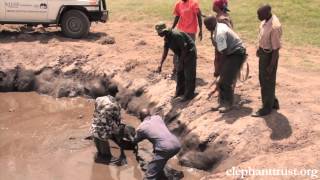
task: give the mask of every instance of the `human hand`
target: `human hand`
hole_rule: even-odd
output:
[[[203,36],[202,31],[200,31],[198,36],[200,41],[202,41]]]
[[[274,68],[274,66],[273,65],[269,65],[266,70],[269,76],[271,76],[273,72]]]
[[[157,73],[161,73],[162,70],[162,66],[161,65],[159,66],[158,67],[156,71]]]
[[[213,74],[215,78],[219,77],[221,75],[217,72],[213,72],[215,73]]]

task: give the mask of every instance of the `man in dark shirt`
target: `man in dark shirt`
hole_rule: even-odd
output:
[[[137,129],[136,134],[134,141],[135,144],[147,138],[153,145],[154,153],[153,161],[149,162],[146,172],[145,177],[147,179],[159,179],[163,173],[163,170],[168,160],[178,153],[180,151],[181,145],[177,137],[172,134],[168,129],[162,118],[160,116],[156,115],[151,116],[149,110],[143,109],[140,113],[140,119],[142,122]]]
[[[160,73],[162,69],[162,66],[168,54],[170,48],[179,58],[177,68],[177,82],[175,98],[183,95],[183,100],[189,100],[193,98],[196,84],[196,63],[197,55],[195,43],[191,37],[185,33],[177,30],[167,29],[165,23],[158,23],[155,27],[160,37],[164,37],[164,49],[162,57],[160,66],[158,68],[158,72]]]

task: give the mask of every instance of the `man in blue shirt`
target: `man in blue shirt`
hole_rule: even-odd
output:
[[[154,153],[153,161],[149,162],[146,172],[145,177],[147,179],[158,179],[162,174],[167,161],[175,155],[180,151],[181,145],[177,137],[170,132],[165,123],[161,117],[157,115],[152,115],[151,117],[149,110],[143,109],[140,113],[140,120],[143,122],[139,126],[136,131],[136,135],[134,139],[134,143],[137,143],[147,138],[153,145]]]

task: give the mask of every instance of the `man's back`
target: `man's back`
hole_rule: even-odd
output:
[[[180,56],[183,49],[185,48],[189,50],[190,50],[196,47],[195,46],[194,42],[190,36],[183,32],[175,30],[169,30],[169,32],[167,36],[166,34],[165,41],[165,47],[166,47],[172,50],[176,55]]]
[[[137,136],[136,138],[140,140],[147,139],[153,144],[155,150],[158,151],[165,151],[163,152],[174,151],[180,149],[181,145],[179,141],[176,136],[175,136],[169,131],[161,117],[157,115],[153,116],[149,116],[144,119],[144,120],[137,129]]]
[[[218,51],[221,52],[221,51],[226,49],[227,56],[228,55],[229,55],[236,51],[238,47],[243,47],[243,44],[241,40],[237,34],[229,27],[226,24],[222,23],[217,23],[214,40],[216,43]]]

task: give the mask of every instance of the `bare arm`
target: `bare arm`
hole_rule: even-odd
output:
[[[136,144],[145,139],[145,136],[143,132],[138,129],[136,132],[136,134],[133,141],[133,144]]]
[[[271,74],[273,72],[279,58],[279,49],[275,49],[277,50],[273,50],[272,53],[272,58],[270,64],[267,68],[268,73]]]
[[[175,16],[174,22],[173,23],[172,28],[173,30],[176,26],[180,18],[180,16]]]
[[[169,49],[165,47],[164,48],[161,61],[157,71],[160,73],[162,70],[162,68],[163,64],[167,57]]]
[[[197,15],[199,28],[199,38],[201,42],[202,39],[202,16],[201,11],[200,9]]]
[[[275,50],[273,50],[272,53],[272,58],[271,65],[274,66],[275,66],[278,60],[279,56],[279,49]]]
[[[210,38],[213,46],[215,46],[214,40],[213,37],[213,31],[211,31],[210,34]]]
[[[270,64],[267,68],[267,73],[268,71],[270,75],[275,69],[275,67],[278,62],[277,62],[279,58],[279,52],[281,45],[281,40],[282,30],[279,26],[278,28],[272,29],[271,34],[271,38],[272,52],[272,56]]]

